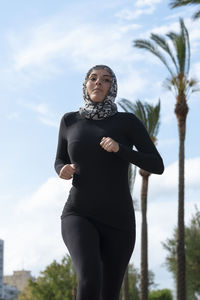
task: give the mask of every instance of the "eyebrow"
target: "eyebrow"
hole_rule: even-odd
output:
[[[92,73],[92,74],[89,75],[91,76],[95,76],[93,75],[97,76],[97,74],[96,73]],[[110,75],[102,75],[104,76],[113,77]]]

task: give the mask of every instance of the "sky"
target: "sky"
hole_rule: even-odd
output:
[[[59,179],[54,170],[54,163],[60,119],[64,113],[77,110],[84,105],[82,95],[82,84],[85,74],[91,66],[98,64],[106,64],[114,70],[118,80],[117,103],[122,97],[134,102],[138,99],[154,104],[161,100],[161,116],[157,147],[164,161],[165,171],[163,175],[151,175],[149,184],[148,207],[149,257],[149,268],[154,272],[157,288],[174,288],[174,280],[165,265],[166,252],[160,244],[170,238],[177,223],[178,141],[177,121],[174,112],[175,96],[163,87],[163,82],[168,76],[167,70],[156,58],[144,51],[133,47],[133,40],[143,38],[148,39],[151,32],[164,35],[170,31],[179,32],[179,17],[183,18],[189,33],[191,46],[191,63],[190,76],[200,80],[200,60],[199,56],[200,38],[199,32],[200,21],[192,21],[191,16],[195,10],[192,6],[170,10],[169,1],[155,0],[102,0],[98,2],[87,0],[66,1],[62,0],[57,1],[47,0],[39,1],[11,0],[1,2],[0,20],[0,100],[1,104],[0,117],[0,136],[1,140],[0,173],[0,238],[5,241],[4,274],[9,275],[15,270],[25,269],[31,271],[33,276],[38,276],[40,272],[55,259],[59,261],[67,252],[60,233],[60,216],[72,182]],[[185,221],[187,225],[195,211],[195,204],[199,207],[200,179],[199,173],[200,165],[200,142],[197,136],[196,125],[199,121],[200,93],[192,94],[188,101],[189,111],[187,122],[186,147],[185,156],[186,160]],[[141,178],[137,173],[133,194],[133,198],[137,200],[136,210],[137,232],[136,246],[130,262],[140,268],[140,235],[141,213],[139,209]]]

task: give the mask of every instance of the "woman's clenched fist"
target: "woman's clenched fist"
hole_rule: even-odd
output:
[[[118,152],[119,148],[119,144],[116,141],[109,137],[103,137],[100,143],[101,147],[105,150],[109,152]]]
[[[72,178],[75,172],[75,165],[73,164],[66,164],[60,171],[59,176],[60,178],[68,180]]]

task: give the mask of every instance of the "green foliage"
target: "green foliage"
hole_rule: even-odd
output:
[[[160,100],[159,100],[157,105],[153,105],[148,103],[147,102],[143,103],[139,100],[136,101],[136,103],[132,103],[132,102],[126,99],[122,99],[117,103],[127,112],[131,112],[135,114],[142,122],[147,130],[154,143],[155,143],[158,132],[160,124],[159,120],[160,118]]]
[[[129,264],[128,267],[128,299],[140,300],[139,299],[139,278],[140,276],[138,270],[131,264]],[[122,290],[121,288],[120,299],[121,300],[122,298]]]
[[[30,280],[28,285],[24,292],[20,294],[19,300],[74,300],[72,293],[76,290],[77,286],[77,282],[71,259],[68,255],[62,259],[61,263],[54,261],[46,269],[40,273],[41,275],[34,281]]]
[[[155,275],[153,272],[154,271],[149,270],[148,273],[148,284],[149,282],[148,286],[148,290],[150,290],[154,288],[156,288],[157,284],[154,283]]]
[[[149,300],[171,300],[173,299],[172,295],[171,290],[167,289],[164,289],[160,290],[155,290],[150,292],[149,295]]]
[[[186,279],[187,293],[188,299],[195,299],[195,292],[200,294],[200,250],[199,252],[200,246],[200,212],[196,207],[196,213],[192,218],[189,226],[185,226],[185,242],[186,264]],[[167,250],[168,254],[166,258],[166,265],[169,271],[173,274],[174,278],[176,278],[177,269],[176,260],[177,250],[176,246],[177,242],[177,229],[175,229],[173,233],[172,239],[168,239],[164,244],[163,242],[163,247]]]
[[[19,300],[76,300],[77,280],[70,256],[67,256],[62,259],[61,263],[54,261],[48,266],[46,268],[44,271],[40,272],[40,276],[35,280],[30,280],[28,285],[25,289],[19,296]],[[137,269],[131,264],[128,265],[129,289],[129,299],[139,300],[139,274]],[[153,281],[153,276],[151,273],[151,285]],[[120,298],[122,298],[122,292]]]
[[[152,33],[149,40],[141,40],[143,39],[134,40],[134,47],[146,50],[156,56],[164,64],[168,71],[171,76],[166,80],[165,85],[168,89],[174,91],[176,95],[181,95],[183,94],[189,98],[189,94],[200,90],[197,84],[197,80],[188,78],[190,67],[190,44],[188,31],[184,23],[183,19],[180,19],[180,33],[173,32],[169,32],[164,36],[157,34]],[[173,45],[170,47],[169,41]]]
[[[196,5],[200,4],[200,0],[172,0],[170,3],[170,7],[173,8],[179,7],[181,6],[192,5]],[[199,18],[200,16],[200,10],[199,10],[195,12],[193,16],[193,18],[194,20]]]

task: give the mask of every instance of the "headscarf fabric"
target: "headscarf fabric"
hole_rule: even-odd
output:
[[[117,113],[117,106],[114,102],[117,94],[117,80],[115,75],[111,68],[105,65],[97,65],[93,67],[87,72],[83,85],[83,97],[85,102],[85,106],[80,108],[79,111],[80,114],[87,119],[97,120],[101,120],[109,117],[112,116]],[[112,78],[111,83],[110,89],[105,97],[102,102],[93,102],[90,98],[88,93],[87,90],[86,84],[91,73],[91,72],[96,69],[104,69],[109,72]]]

